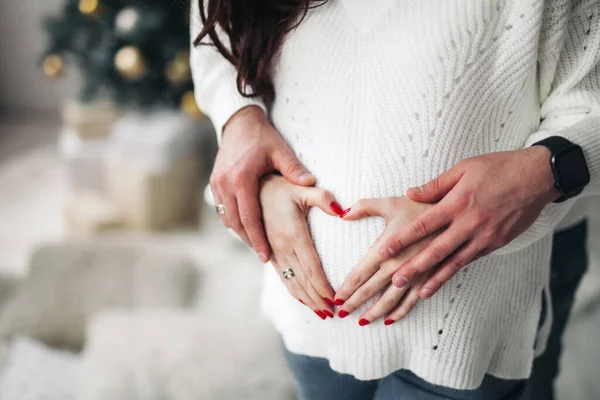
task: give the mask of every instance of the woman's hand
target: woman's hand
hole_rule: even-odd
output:
[[[341,209],[330,192],[318,188],[299,186],[290,183],[283,177],[276,175],[267,175],[262,180],[259,194],[263,220],[267,237],[272,249],[272,264],[277,268],[277,272],[291,294],[297,299],[310,308],[324,320],[326,316],[333,317],[333,302],[334,292],[327,280],[323,271],[309,231],[306,218],[310,207],[316,206],[326,213],[333,216],[340,215]],[[289,268],[293,269],[295,276],[289,279],[284,278],[281,272]]]
[[[270,259],[271,253],[263,228],[258,200],[258,185],[260,177],[267,173],[277,170],[290,181],[299,185],[314,185],[315,179],[300,162],[281,136],[268,120],[263,110],[256,106],[249,106],[238,111],[225,125],[221,142],[210,180],[211,188],[217,204],[224,204],[225,213],[220,217],[225,226],[231,228],[247,243],[251,245],[263,263]]]
[[[385,222],[385,230],[372,246],[358,265],[345,280],[337,291],[335,303],[344,305],[339,311],[339,316],[343,318],[353,311],[366,301],[388,286],[380,299],[368,310],[361,317],[359,321],[360,325],[365,325],[385,316],[386,326],[404,317],[416,304],[419,298],[419,289],[432,272],[421,275],[414,281],[410,287],[398,288],[390,284],[394,273],[405,263],[424,248],[432,241],[436,234],[423,239],[409,247],[394,257],[382,263],[376,263],[379,246],[401,227],[411,222],[433,205],[415,202],[406,197],[391,197],[393,198],[364,199],[357,202],[344,214],[343,219],[350,221],[368,217],[383,217]]]

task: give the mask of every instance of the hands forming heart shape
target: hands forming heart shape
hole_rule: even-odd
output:
[[[334,316],[334,305],[342,306],[337,314],[342,318],[350,314],[370,298],[384,290],[379,300],[361,316],[359,323],[362,327],[385,316],[385,325],[392,324],[407,315],[419,301],[419,288],[434,271],[428,271],[414,279],[410,285],[400,288],[391,284],[394,273],[405,263],[427,246],[436,235],[432,235],[419,241],[393,257],[381,263],[377,262],[379,246],[386,240],[389,232],[395,232],[433,205],[415,202],[406,197],[397,197],[361,200],[345,211],[339,206],[330,192],[318,188],[293,185],[284,178],[276,175],[268,175],[261,181],[260,196],[264,226],[273,253],[272,262],[290,293],[323,319]],[[311,238],[306,219],[310,207],[317,207],[329,215],[341,217],[348,221],[369,217],[381,217],[385,220],[386,229],[359,264],[346,279],[337,292],[332,289],[325,276]],[[296,275],[293,279],[285,279],[280,272],[291,267]]]

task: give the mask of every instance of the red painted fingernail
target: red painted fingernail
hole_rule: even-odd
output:
[[[384,325],[388,326],[389,325],[393,324],[395,321],[391,319],[387,319],[384,321]]]
[[[330,207],[332,210],[332,211],[341,216],[341,213],[342,215],[344,211],[342,207],[335,201],[333,201],[332,203],[331,201]]]
[[[340,214],[340,218],[343,218],[350,212],[351,208],[347,208],[346,210],[342,210],[344,211]]]
[[[298,299],[298,301],[305,305],[305,303],[300,299]]]
[[[338,313],[338,315],[340,318],[344,318],[350,314],[348,312],[344,310],[340,310]]]
[[[334,318],[334,316],[330,311],[326,310],[322,310],[322,312],[330,318]]]
[[[343,305],[345,301],[341,299],[337,299],[334,301],[334,305],[336,306],[340,306]]]
[[[327,319],[326,318],[326,315],[320,311],[316,310],[318,311],[313,311],[323,320]]]
[[[334,306],[335,304],[332,300],[328,298],[324,298],[324,299],[329,305]]]
[[[361,326],[365,326],[371,323],[369,322],[371,321],[366,320],[368,319],[362,318],[359,321],[359,325]]]

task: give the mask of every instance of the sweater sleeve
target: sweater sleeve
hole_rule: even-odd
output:
[[[561,136],[582,147],[590,173],[591,180],[580,196],[600,195],[600,3],[596,0],[587,0],[561,1],[549,1],[544,14],[538,53],[539,70],[538,76],[541,122],[537,131],[528,136],[524,146],[530,146],[541,139],[551,136]],[[505,254],[523,249],[552,232],[561,220],[575,203],[575,198],[562,203],[552,203],[545,207],[539,217],[530,228],[503,248],[496,250],[494,254]]]
[[[218,142],[220,146],[224,126],[235,113],[246,106],[255,105],[261,107],[266,113],[266,107],[260,99],[243,97],[237,90],[237,72],[234,66],[221,55],[213,45],[204,45],[194,46],[193,43],[203,26],[200,14],[198,0],[191,0],[190,27],[191,40],[190,61],[196,100],[199,107],[211,120],[215,127]],[[225,44],[230,42],[221,29],[218,33]],[[208,37],[203,39],[203,43],[208,43]]]

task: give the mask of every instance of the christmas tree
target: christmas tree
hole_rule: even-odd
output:
[[[45,75],[51,78],[59,78],[64,72],[66,65],[75,65],[83,76],[83,85],[80,96],[83,102],[107,98],[116,104],[128,107],[147,108],[157,106],[180,107],[189,114],[197,116],[199,112],[195,103],[189,61],[189,31],[186,6],[175,0],[66,0],[62,12],[46,20],[46,28],[49,35],[49,45],[43,56],[42,69]]]

